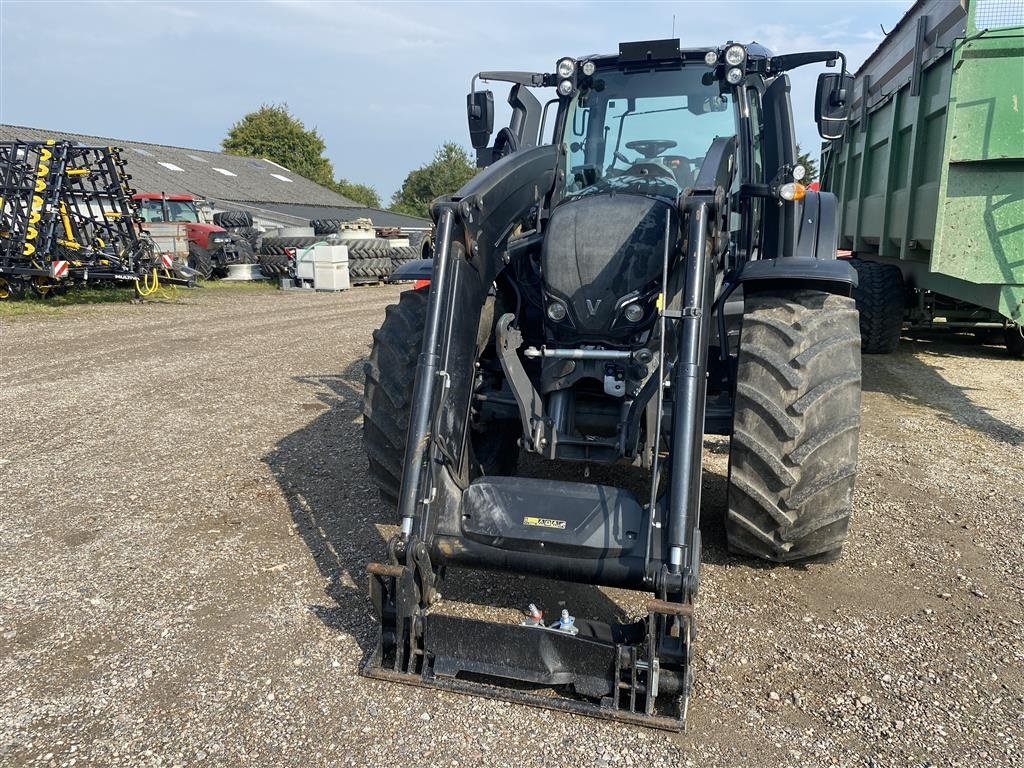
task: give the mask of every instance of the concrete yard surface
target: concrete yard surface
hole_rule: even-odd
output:
[[[401,288],[373,286],[335,295],[247,291],[181,291],[177,302],[84,306],[2,320],[0,333],[0,764],[14,766],[540,766],[1010,766],[1024,764],[1024,364],[965,337],[904,339],[898,354],[864,359],[863,428],[852,534],[841,561],[830,566],[770,567],[726,553],[722,521],[729,444],[720,437],[706,440],[703,523],[707,552],[697,610],[696,683],[687,733],[673,734],[488,700],[368,680],[356,674],[373,641],[375,626],[365,588],[366,563],[382,559],[395,517],[371,487],[360,442],[362,369],[372,334]],[[570,606],[582,619],[636,616],[643,595],[506,576],[454,572],[445,590],[452,609],[508,620],[531,600]]]

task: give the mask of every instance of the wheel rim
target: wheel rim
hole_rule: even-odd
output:
[[[40,295],[44,297],[48,296],[53,287],[48,278],[42,277],[35,277],[33,280],[33,285],[35,289]]]

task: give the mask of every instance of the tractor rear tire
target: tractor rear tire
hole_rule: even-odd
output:
[[[388,254],[391,260],[393,268],[397,268],[403,264],[420,258],[420,252],[414,247],[409,246],[405,247],[392,247]]]
[[[199,274],[204,279],[210,279],[213,273],[213,262],[212,257],[209,251],[193,243],[189,243],[188,250],[188,266]]]
[[[251,244],[248,240],[241,236],[231,233],[231,238],[232,242],[235,247],[236,253],[233,263],[240,264],[252,264],[256,263],[256,257]]]
[[[431,232],[427,231],[413,232],[409,234],[410,247],[415,248],[419,254],[416,258],[426,259],[433,258],[433,247],[432,243]]]
[[[269,277],[287,275],[290,265],[290,260],[287,255],[275,253],[261,253],[258,257],[258,263],[263,274]]]
[[[429,288],[402,291],[398,303],[387,307],[385,319],[381,327],[373,332],[373,343],[370,355],[364,364],[363,433],[363,446],[369,460],[369,476],[378,489],[381,497],[389,506],[397,509],[402,477],[405,449],[418,359],[426,323]],[[517,443],[520,433],[517,422],[494,421],[481,431],[471,430],[474,464],[479,461],[481,471],[487,474],[510,474],[515,471],[518,455]]]
[[[859,323],[861,336],[862,352],[869,354],[886,354],[894,352],[898,346],[902,329],[905,302],[903,277],[899,267],[853,258],[850,263],[858,273],[858,285],[852,293],[861,317]]]
[[[213,215],[213,223],[218,226],[226,228],[239,227],[250,227],[254,224],[251,214],[246,211],[231,210],[227,211],[218,212]]]
[[[341,227],[342,221],[338,219],[314,219],[309,221],[309,225],[313,228],[314,234],[319,235],[325,235],[337,233]]]
[[[795,289],[746,295],[739,353],[736,396],[730,451],[726,529],[729,550],[775,562],[830,561],[839,557],[848,532],[856,468],[860,421],[861,361],[857,311],[853,299],[808,289]]]

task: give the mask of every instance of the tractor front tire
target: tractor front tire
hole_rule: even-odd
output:
[[[204,279],[210,279],[213,273],[213,264],[212,257],[209,251],[193,243],[189,243],[188,250],[188,266],[199,274]]]
[[[730,451],[726,532],[730,551],[775,562],[828,561],[838,558],[848,533],[855,476],[860,422],[861,363],[858,315],[853,299],[808,289],[794,289],[746,295],[739,352],[736,395]]]
[[[426,323],[429,288],[402,291],[398,303],[387,307],[385,320],[380,328],[374,331],[371,353],[364,365],[363,432],[363,446],[368,458],[370,478],[377,487],[381,497],[390,507],[397,508],[402,479],[405,450],[418,359]],[[510,474],[515,471],[518,455],[517,441],[520,434],[517,422],[491,421],[481,432],[471,428],[471,447],[475,470],[488,474]]]

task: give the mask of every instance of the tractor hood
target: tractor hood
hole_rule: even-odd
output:
[[[674,206],[661,198],[637,194],[608,192],[601,194],[591,194],[565,201],[552,212],[542,250],[542,268],[547,303],[559,303],[566,310],[562,319],[554,320],[548,311],[546,322],[549,337],[562,343],[601,342],[624,345],[650,327],[656,315],[655,302],[659,288],[665,249],[666,220],[676,216]],[[635,307],[631,312],[633,319],[628,319],[624,309],[633,304],[640,304],[642,312],[637,318]]]
[[[216,225],[204,223],[185,223],[188,240],[204,248],[216,247],[230,242],[230,236],[224,228]]]

